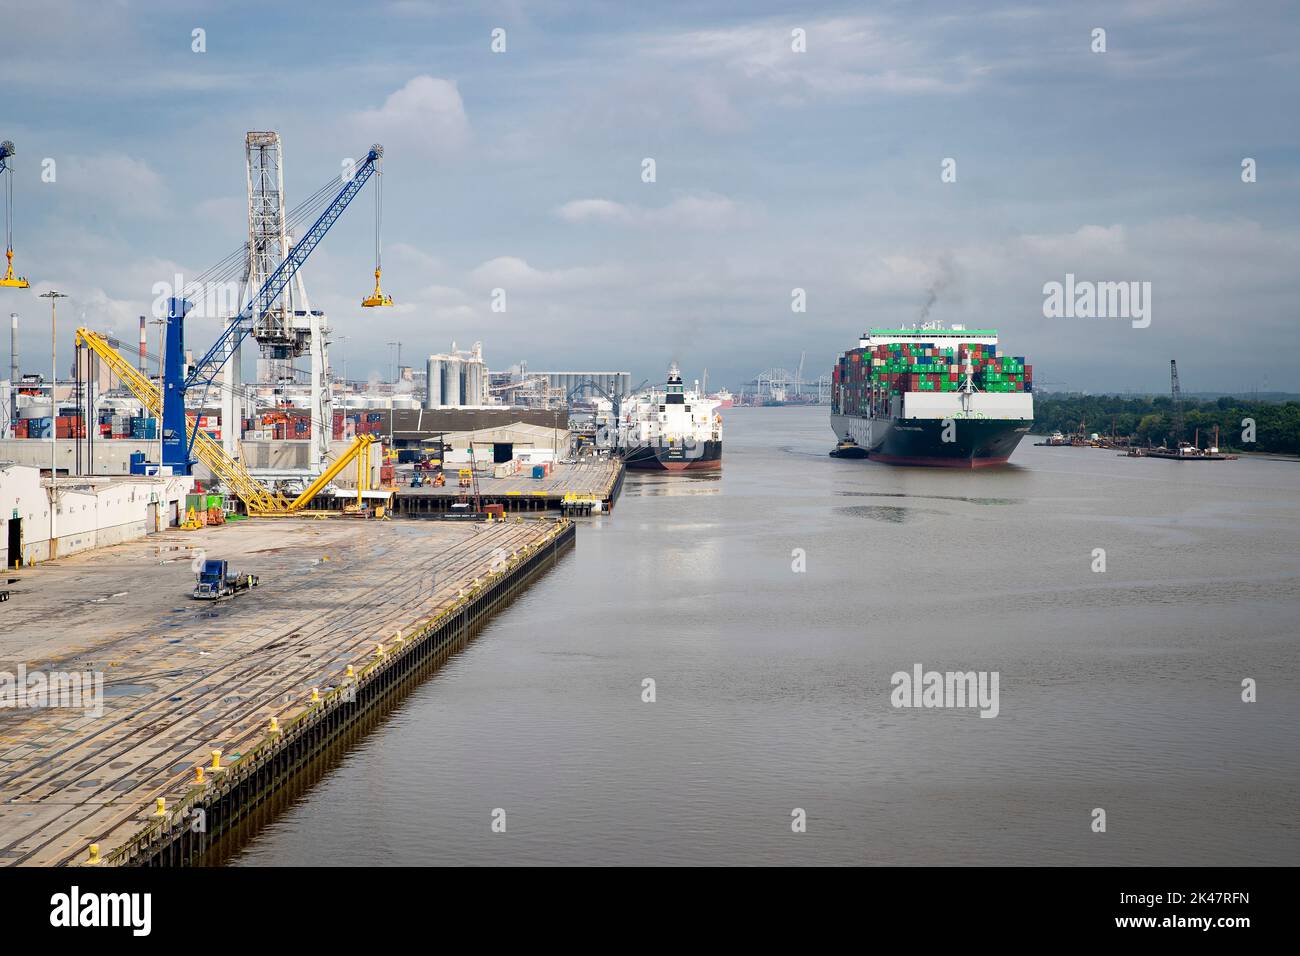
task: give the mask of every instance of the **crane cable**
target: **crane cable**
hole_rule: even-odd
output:
[[[382,215],[382,169],[376,167],[375,193],[375,264],[377,275],[381,268],[381,237]]]
[[[203,286],[208,283],[222,283],[232,281],[246,271],[249,245],[246,241],[187,284],[183,294],[188,296],[193,289],[195,295],[201,295]],[[336,196],[339,179],[332,177],[286,215],[285,232],[288,233],[308,219],[314,220],[324,208]],[[359,161],[343,174],[343,180],[351,180],[365,162]]]
[[[12,163],[5,163],[5,191],[6,195],[5,210],[5,239],[7,252],[12,252],[12,232],[13,196],[13,168]]]

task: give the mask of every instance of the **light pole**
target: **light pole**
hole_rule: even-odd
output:
[[[152,321],[159,326],[158,351],[157,355],[158,373],[157,379],[159,396],[163,395],[164,389],[164,369],[166,348],[165,343],[166,329],[168,322],[165,316]],[[157,435],[159,444],[159,451],[158,462],[160,475],[163,458],[163,434],[161,405],[160,401],[160,410],[156,422]],[[242,420],[239,425],[242,430]]]
[[[346,390],[347,381],[346,368],[347,360],[345,351],[342,358],[342,384]],[[335,340],[341,343],[349,340],[351,337],[346,335],[336,336]]]
[[[52,374],[50,388],[51,410],[51,433],[50,520],[50,536],[48,552],[48,559],[52,560],[55,556],[56,540],[56,531],[55,514],[57,507],[57,490],[56,485],[57,463],[56,457],[57,441],[57,404],[56,395],[57,373],[56,300],[68,296],[53,289],[40,295],[40,297],[50,299],[51,306]]]

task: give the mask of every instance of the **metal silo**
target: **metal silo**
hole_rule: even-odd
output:
[[[458,407],[464,404],[463,393],[463,361],[456,355],[447,355],[443,362],[442,385],[442,406],[447,407]]]
[[[483,363],[471,360],[464,363],[464,391],[463,404],[470,406],[483,405]]]
[[[427,387],[424,407],[432,409],[441,406],[443,393],[442,388],[443,364],[441,356],[431,355],[427,358],[426,369],[426,375]]]

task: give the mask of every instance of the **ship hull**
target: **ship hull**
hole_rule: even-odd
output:
[[[641,445],[627,449],[624,453],[625,466],[629,469],[667,471],[682,471],[715,470],[721,468],[722,444],[720,440],[707,440],[699,443],[685,444],[679,442],[666,445]]]
[[[831,425],[837,436],[851,438],[866,451],[866,457],[889,464],[972,469],[1006,464],[1021,440],[1029,430],[1031,422],[1021,419],[957,419],[948,421],[934,419],[877,418],[832,414]]]

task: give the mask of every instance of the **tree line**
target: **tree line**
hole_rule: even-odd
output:
[[[1176,441],[1197,442],[1204,448],[1213,443],[1217,425],[1221,450],[1274,452],[1300,455],[1300,401],[1273,402],[1226,396],[1213,400],[1183,399],[1182,433],[1174,435],[1175,415],[1171,397],[1070,394],[1041,394],[1035,396],[1035,431],[1111,435],[1134,438],[1137,444],[1176,447]]]

